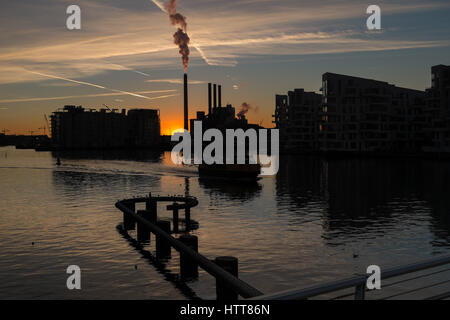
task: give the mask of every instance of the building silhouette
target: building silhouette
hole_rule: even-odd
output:
[[[417,133],[422,133],[423,117],[423,112],[425,105],[425,92],[411,89],[401,88],[385,82],[330,73],[324,73],[323,78],[322,96],[323,98],[320,112],[318,142],[320,151],[382,152],[416,152],[421,150],[421,137]]]
[[[432,68],[432,87],[425,91],[403,88],[381,81],[331,73],[322,74],[322,95],[297,89],[285,95],[276,95],[274,122],[280,131],[280,139],[282,150],[289,152],[331,152],[415,154],[425,152],[450,152],[450,114],[449,101],[450,79],[450,66],[439,65]]]
[[[158,146],[160,139],[160,124],[159,111],[146,109],[130,110],[127,115],[125,108],[120,113],[116,110],[102,109],[99,111],[92,109],[87,110],[80,106],[67,106],[54,112],[51,117],[52,142],[54,147],[58,149],[103,149],[126,148],[141,148],[154,147]]]
[[[427,114],[427,119],[430,124],[428,129],[429,137],[425,150],[431,152],[450,152],[450,66],[440,65],[432,66],[432,79],[431,88],[426,90]]]
[[[197,112],[197,117],[194,119],[190,119],[190,133],[193,138],[195,135],[195,122],[201,122],[202,126],[202,134],[209,129],[217,129],[223,132],[227,129],[241,129],[245,130],[252,129],[260,129],[261,127],[255,124],[249,124],[244,112],[240,112],[236,116],[236,110],[230,103],[225,106],[222,106],[222,87],[223,86],[209,83],[208,86],[208,114],[202,111]]]
[[[305,92],[304,89],[296,89],[293,91],[289,91],[287,95],[276,95],[276,99],[275,122],[280,130],[280,141],[284,141],[284,144],[288,150],[299,150],[312,151],[317,149],[318,119],[319,110],[322,98],[321,95],[313,92]]]

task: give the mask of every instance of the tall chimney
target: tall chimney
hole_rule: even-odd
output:
[[[218,85],[218,106],[221,107],[222,107],[222,86],[220,85]]]
[[[208,83],[208,108],[209,114],[212,114],[212,84],[210,83]]]
[[[215,83],[213,86],[213,98],[214,103],[213,105],[215,110],[217,107],[217,86]]]
[[[188,117],[188,78],[186,72],[184,75],[184,128],[187,132],[189,130]]]

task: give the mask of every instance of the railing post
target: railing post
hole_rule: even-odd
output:
[[[190,230],[191,218],[190,212],[190,208],[186,206],[185,211],[185,227],[186,231],[189,231]]]
[[[355,287],[355,300],[365,300],[366,283],[365,282]]]
[[[217,300],[222,301],[233,301],[238,300],[238,295],[235,291],[231,289],[224,283],[216,278],[216,292]],[[233,275],[233,276],[238,277],[238,259],[234,257],[218,257],[215,259],[215,263]]]
[[[146,201],[146,210],[148,213],[147,218],[148,216],[148,221],[154,224],[156,224],[157,220],[157,200],[151,197],[151,193],[149,196],[149,200]]]
[[[175,203],[173,205],[173,227],[174,233],[178,233],[179,229],[179,210],[178,205],[179,204]]]
[[[123,224],[124,230],[128,231],[131,230],[135,230],[136,226],[135,227],[136,221],[131,215],[130,215],[124,212],[123,213]],[[129,203],[124,203],[125,206],[134,212],[135,212],[135,203],[133,202],[127,202]]]
[[[163,257],[170,257],[171,255],[171,245],[163,238],[157,235],[156,236],[156,254],[158,258]],[[157,224],[158,227],[165,232],[170,235],[171,231],[170,225],[170,221],[158,221]]]
[[[138,242],[141,242],[150,241],[151,237],[151,233],[149,229],[143,224],[139,222],[137,222],[137,238]],[[137,215],[147,220],[149,220],[149,212],[147,211],[139,211],[138,210]]]
[[[198,278],[198,264],[187,257],[181,251],[180,256],[180,270],[181,278],[185,280],[187,279]],[[178,238],[178,240],[192,249],[196,252],[198,252],[198,237],[193,235],[183,235]]]
[[[154,222],[152,221],[154,223],[156,223],[157,215],[157,200],[153,198],[152,197],[150,192],[148,200],[146,202],[146,210],[150,212],[150,218],[154,219]]]

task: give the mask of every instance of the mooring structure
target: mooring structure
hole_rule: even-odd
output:
[[[234,257],[217,257],[213,261],[198,253],[198,237],[189,233],[196,228],[196,223],[191,218],[191,208],[198,206],[197,198],[180,196],[170,197],[153,197],[150,193],[148,197],[128,199],[117,202],[116,207],[123,212],[123,231],[136,230],[138,242],[149,241],[151,232],[156,236],[156,258],[163,258],[170,257],[172,247],[179,252],[180,260],[180,277],[183,281],[198,277],[198,268],[200,267],[216,279],[216,290],[217,300],[237,300],[239,296],[246,299],[259,300],[301,300],[314,299],[324,295],[337,294],[329,299],[337,300],[351,298],[358,300],[366,300],[366,292],[377,290],[368,290],[366,285],[369,275],[366,274],[320,284],[307,288],[294,289],[272,294],[265,295],[257,289],[238,278],[238,259]],[[385,288],[407,283],[413,283],[417,280],[450,272],[450,255],[434,257],[426,260],[385,270],[381,274],[381,280],[394,279],[404,276],[411,275],[411,277],[383,285]],[[450,283],[447,278],[433,283],[429,282],[424,286],[407,290],[403,289],[393,295],[380,296],[375,299],[389,299]],[[158,204],[162,202],[168,202],[166,209],[172,212],[172,223],[166,220],[158,219]],[[425,299],[435,300],[446,299],[450,298],[450,292],[445,292],[425,297]],[[136,204],[145,204],[145,210],[136,210]],[[342,294],[342,290],[350,289],[350,292]],[[184,220],[179,217],[184,211]],[[439,266],[443,269],[436,270]],[[177,239],[172,235],[178,235]]]
[[[246,299],[264,295],[262,292],[238,278],[238,259],[234,257],[218,257],[213,261],[198,253],[198,238],[188,232],[192,230],[191,209],[199,204],[195,197],[153,197],[151,194],[147,197],[128,199],[117,202],[116,207],[123,212],[123,230],[137,230],[138,241],[148,241],[152,232],[156,238],[156,257],[165,257],[170,256],[172,247],[180,253],[180,274],[182,278],[188,279],[197,276],[199,266],[216,279],[216,290],[217,300],[237,300],[239,295]],[[168,202],[167,210],[172,211],[173,218],[172,222],[158,219],[158,204],[162,202]],[[145,210],[136,210],[136,204],[145,204]],[[180,220],[180,211],[184,213],[184,219]],[[178,238],[173,237],[172,234],[180,234]],[[182,221],[185,229],[179,227]]]

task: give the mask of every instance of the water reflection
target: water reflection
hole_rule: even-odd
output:
[[[89,159],[94,160],[120,160],[143,161],[152,161],[159,162],[163,160],[164,156],[164,152],[156,150],[136,150],[130,149],[132,150],[86,150],[64,151],[55,151],[51,153],[54,158],[69,159],[75,160],[79,159],[85,160]]]
[[[199,178],[199,184],[210,197],[214,200],[222,199],[230,201],[237,201],[244,202],[253,200],[255,198],[260,196],[262,188],[261,184],[256,181],[235,181],[223,179],[209,178],[205,178],[201,177],[203,178]]]
[[[417,159],[372,159],[358,158],[348,159],[296,156],[282,158],[280,170],[276,180],[277,202],[281,212],[288,212],[295,217],[304,209],[322,203],[325,207],[320,216],[310,218],[321,219],[325,239],[333,240],[337,237],[350,237],[367,233],[375,233],[380,237],[393,226],[423,221],[423,225],[430,224],[430,231],[440,240],[435,243],[448,245],[450,230],[450,200],[448,196],[450,173],[450,164],[446,162]]]
[[[65,267],[72,263],[82,265],[86,270],[86,284],[79,296],[85,298],[156,298],[171,299],[195,297],[214,298],[214,279],[200,272],[198,281],[183,285],[177,282],[178,258],[174,257],[160,265],[139,248],[133,247],[115,232],[116,225],[122,221],[122,214],[113,206],[117,200],[150,193],[157,195],[191,195],[198,198],[200,205],[192,210],[192,218],[199,222],[200,228],[194,232],[199,238],[200,252],[208,257],[231,255],[239,257],[243,279],[267,293],[339,278],[359,272],[373,263],[388,267],[450,251],[450,198],[447,194],[450,186],[450,162],[413,159],[332,159],[309,156],[281,157],[279,174],[251,184],[213,179],[199,179],[196,167],[177,167],[170,162],[170,153],[82,152],[56,154],[1,148],[0,153],[0,184],[3,204],[0,221],[0,297],[28,298],[37,296],[48,298],[75,298],[60,284],[66,281]],[[170,219],[171,213],[161,204],[157,214],[163,219]],[[24,222],[17,226],[16,216],[25,217]],[[58,154],[62,160],[62,166],[55,165]],[[154,242],[149,246],[143,248],[151,252]]]

